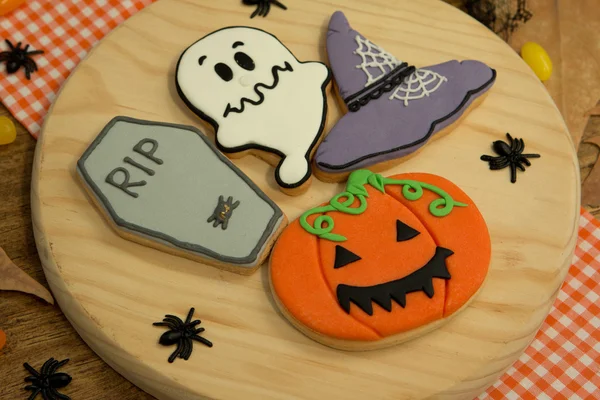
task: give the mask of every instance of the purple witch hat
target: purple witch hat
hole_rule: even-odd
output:
[[[343,13],[335,12],[330,21],[327,42],[327,51],[340,96],[346,104],[348,112],[334,127],[317,150],[315,158],[317,175],[332,180],[340,180],[353,170],[370,167],[407,156],[419,149],[434,135],[455,122],[495,83],[496,71],[478,61],[453,61],[418,69],[397,59],[353,29]]]

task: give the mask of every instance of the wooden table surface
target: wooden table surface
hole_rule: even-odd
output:
[[[26,361],[39,370],[42,363],[51,357],[59,359],[70,358],[71,362],[61,369],[74,377],[72,383],[61,392],[75,399],[87,400],[102,399],[137,400],[155,398],[140,390],[104,363],[83,341],[72,327],[57,305],[53,306],[32,296],[14,292],[0,292],[0,327],[7,335],[7,345],[0,353],[0,400],[23,400],[28,397],[23,379],[28,375],[22,365]],[[17,124],[18,135],[15,143],[0,147],[0,244],[15,264],[48,288],[36,249],[32,228],[30,205],[30,178],[36,142],[23,127]],[[8,111],[0,104],[0,115],[9,115]]]

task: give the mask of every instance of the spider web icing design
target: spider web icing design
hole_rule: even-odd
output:
[[[367,78],[365,88],[376,82],[385,76],[402,62],[382,48],[374,44],[367,39],[356,35],[357,49],[354,53],[360,56],[362,60],[361,64],[355,67],[364,71]],[[449,79],[435,72],[424,69],[417,69],[414,73],[409,76],[393,93],[389,98],[391,100],[397,99],[402,101],[406,107],[410,101],[417,100],[428,96],[436,91],[442,84]]]
[[[366,87],[376,82],[396,67],[402,63],[402,62],[386,51],[371,42],[367,39],[357,35],[356,40],[358,47],[354,54],[361,56],[362,62],[356,68],[361,69],[366,74],[367,78]],[[375,73],[380,73],[375,76],[371,73],[373,69]]]
[[[417,69],[414,73],[407,78],[394,92],[389,98],[391,100],[397,99],[402,100],[405,106],[408,106],[409,100],[415,100],[427,97],[438,89],[443,83],[447,81],[447,78],[435,72],[423,69]]]

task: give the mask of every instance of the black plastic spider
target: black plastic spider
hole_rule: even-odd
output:
[[[65,373],[55,373],[58,369],[67,363],[69,359],[58,361],[51,358],[44,363],[39,373],[27,363],[22,364],[32,376],[25,378],[25,382],[31,382],[31,385],[27,386],[23,389],[32,391],[32,393],[28,399],[29,400],[35,399],[40,392],[44,400],[70,400],[70,397],[60,393],[56,390],[66,386],[71,382],[72,377]]]
[[[192,340],[198,341],[209,347],[213,347],[213,343],[197,334],[204,332],[205,328],[195,328],[202,322],[198,320],[191,322],[195,309],[191,308],[185,322],[176,316],[172,315],[166,315],[162,322],[157,322],[152,325],[157,326],[165,326],[170,329],[161,336],[158,343],[164,346],[171,346],[177,343],[177,348],[171,355],[168,360],[171,364],[178,357],[187,361],[191,355],[193,348],[193,344]]]
[[[283,10],[287,10],[287,7],[278,0],[243,0],[243,4],[248,5],[256,5],[257,7],[253,14],[252,13],[251,18],[253,18],[258,15],[259,16],[265,17],[270,13],[271,3],[283,9]]]
[[[10,50],[6,51],[0,52],[0,63],[5,62],[6,64],[6,70],[8,74],[12,74],[18,71],[22,67],[24,66],[26,78],[30,80],[31,78],[31,73],[37,71],[37,66],[35,62],[31,57],[31,56],[44,53],[44,50],[38,50],[28,51],[30,45],[28,44],[22,49],[19,41],[15,47],[9,40],[5,40]]]
[[[499,140],[494,142],[492,148],[498,155],[497,157],[486,155],[481,156],[481,160],[488,162],[491,170],[499,170],[508,167],[511,169],[511,182],[516,184],[517,174],[517,168],[525,172],[525,166],[532,166],[528,158],[540,158],[540,154],[522,154],[525,147],[524,140],[516,138],[514,140],[508,132],[507,136],[509,143]]]

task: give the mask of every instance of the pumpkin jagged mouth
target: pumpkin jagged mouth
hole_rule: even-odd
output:
[[[350,304],[353,303],[371,317],[373,314],[373,307],[372,303],[375,303],[390,313],[392,309],[392,299],[404,309],[406,305],[406,294],[414,292],[422,291],[431,299],[434,295],[433,278],[449,280],[451,276],[447,268],[446,259],[455,253],[447,248],[437,246],[434,256],[423,267],[404,277],[390,282],[365,287],[353,286],[342,284],[338,285],[336,292],[339,303],[346,313],[350,313]]]

